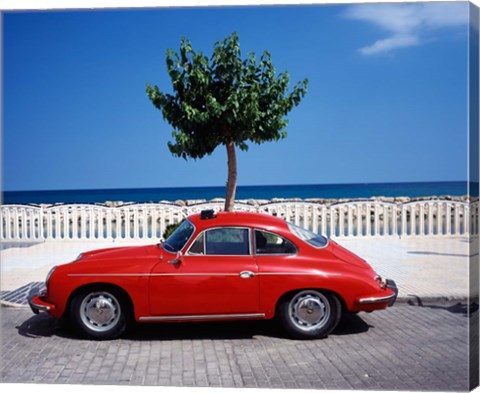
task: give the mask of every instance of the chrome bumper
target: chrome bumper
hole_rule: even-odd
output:
[[[48,304],[41,299],[41,296],[45,296],[46,292],[43,288],[39,290],[35,288],[33,288],[30,292],[28,298],[28,303],[33,313],[38,314],[40,311],[47,312],[53,309],[53,305]]]
[[[393,306],[397,298],[398,294],[398,289],[394,281],[390,279],[387,279],[387,288],[391,289],[394,293],[388,296],[376,297],[361,298],[357,301],[361,304],[365,304],[380,303],[388,302],[388,307]]]

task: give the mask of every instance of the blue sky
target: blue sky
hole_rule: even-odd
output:
[[[417,3],[404,4],[225,7],[92,11],[7,12],[3,13],[3,190],[22,190],[216,186],[225,184],[227,173],[225,148],[221,145],[212,156],[195,161],[173,157],[167,147],[172,130],[148,99],[145,92],[146,83],[156,84],[163,90],[170,91],[170,81],[166,72],[165,52],[169,47],[178,50],[181,37],[190,38],[195,50],[211,54],[213,43],[235,31],[239,34],[243,54],[268,50],[278,72],[289,70],[292,84],[306,77],[309,81],[308,92],[301,104],[289,114],[288,137],[282,141],[250,146],[248,153],[238,152],[239,185],[350,183],[467,180],[468,3]]]

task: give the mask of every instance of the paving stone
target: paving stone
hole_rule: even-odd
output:
[[[419,306],[399,304],[385,311],[344,316],[336,330],[327,339],[304,341],[288,339],[273,322],[263,321],[250,322],[141,325],[121,339],[107,342],[99,342],[79,339],[68,326],[44,314],[34,315],[27,309],[1,308],[2,360],[0,382],[22,382],[71,384],[235,387],[312,389],[415,390],[464,391],[468,389],[468,368],[469,350],[468,327],[469,317],[463,304],[434,304]]]

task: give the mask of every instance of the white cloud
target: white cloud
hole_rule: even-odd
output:
[[[391,51],[398,48],[420,45],[430,40],[435,31],[439,29],[466,26],[468,22],[468,3],[451,3],[383,4],[373,4],[355,5],[348,8],[345,17],[371,23],[390,34],[385,38],[379,39],[374,43],[359,49],[362,54],[367,55]]]
[[[386,52],[398,48],[419,45],[420,41],[418,37],[414,35],[405,35],[399,34],[388,38],[380,40],[377,40],[374,44],[358,49],[363,54],[368,55],[382,52]]]

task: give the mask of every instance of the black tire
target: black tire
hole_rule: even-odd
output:
[[[71,319],[77,331],[83,336],[91,339],[100,340],[108,340],[117,338],[124,333],[131,319],[131,308],[129,300],[124,293],[114,287],[104,286],[96,286],[83,289],[75,295],[71,302],[70,313]]]
[[[326,336],[333,331],[338,324],[341,317],[342,309],[341,304],[337,296],[331,293],[309,289],[297,292],[285,297],[279,302],[277,310],[279,319],[283,327],[291,337],[299,339],[318,339]]]

